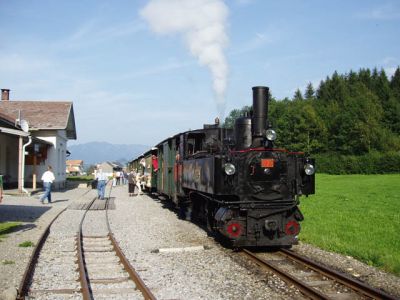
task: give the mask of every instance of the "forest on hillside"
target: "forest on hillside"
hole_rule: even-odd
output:
[[[336,164],[347,165],[329,173],[375,173],[400,172],[400,68],[398,67],[393,76],[389,79],[384,70],[371,69],[361,69],[357,72],[351,71],[346,74],[339,74],[335,72],[324,80],[315,88],[310,82],[304,92],[297,90],[291,99],[276,99],[270,94],[268,120],[276,131],[278,136],[275,146],[285,148],[291,151],[303,151],[319,158],[320,164],[324,172],[337,168]],[[233,127],[236,118],[250,111],[252,107],[245,107],[231,111],[224,123],[224,127]],[[385,170],[379,171],[380,165],[385,165]],[[365,163],[375,165],[365,167]]]

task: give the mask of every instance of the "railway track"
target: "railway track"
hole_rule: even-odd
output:
[[[52,221],[45,230],[34,250],[20,285],[17,299],[92,299],[155,299],[154,295],[149,290],[125,257],[112,233],[108,219],[108,211],[113,205],[113,198],[111,198],[111,187],[109,197],[105,200],[98,200],[89,194],[90,190],[82,196],[80,201],[60,212]]]
[[[283,249],[268,255],[268,259],[260,257],[261,256],[244,249],[242,253],[251,259],[258,265],[268,269],[285,281],[288,285],[293,285],[303,293],[307,297],[311,299],[336,299],[340,300],[351,299],[388,299],[395,300],[396,298],[380,290],[371,287],[344,274],[328,268],[300,255],[288,250]]]

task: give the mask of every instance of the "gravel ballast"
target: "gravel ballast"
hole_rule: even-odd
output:
[[[0,241],[0,298],[4,291],[17,290],[34,247],[19,247],[19,244],[28,241],[36,243],[46,227],[58,213],[68,206],[70,202],[80,198],[84,194],[89,191],[86,189],[77,188],[64,191],[52,191],[52,203],[41,204],[38,198],[41,194],[29,197],[27,196],[17,196],[5,195],[0,206],[0,222],[20,222],[23,224],[17,228]],[[68,222],[64,222],[64,226],[68,226]]]

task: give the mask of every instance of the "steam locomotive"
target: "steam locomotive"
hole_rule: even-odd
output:
[[[131,162],[130,168],[141,174],[147,190],[171,200],[193,220],[199,221],[206,225],[209,231],[214,232],[228,240],[233,247],[262,246],[290,246],[297,243],[297,237],[300,231],[300,222],[304,218],[298,207],[300,196],[315,193],[315,161],[301,152],[292,152],[272,147],[277,134],[271,127],[267,119],[268,111],[268,88],[261,86],[253,87],[253,107],[251,116],[244,116],[236,119],[234,129],[221,128],[219,124],[205,125],[203,129],[186,131],[164,140],[148,151]]]

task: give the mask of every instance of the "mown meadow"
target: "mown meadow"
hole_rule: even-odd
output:
[[[317,174],[316,181],[316,194],[308,197],[301,199],[301,208],[305,218],[302,224],[301,241],[313,244],[321,248],[351,256],[367,263],[398,275],[400,275],[400,174],[376,175],[337,175]]]

